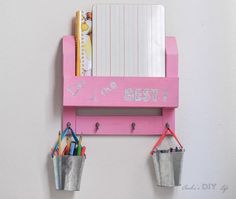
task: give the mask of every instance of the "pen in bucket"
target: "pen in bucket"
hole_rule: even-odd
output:
[[[75,147],[73,152],[73,156],[77,156],[77,153],[78,147],[79,146]]]
[[[70,151],[69,155],[72,155],[73,157],[75,146],[76,146],[76,142],[72,141],[70,145]]]
[[[78,144],[77,153],[78,157],[79,156],[81,155],[82,144],[81,146],[82,142],[82,136],[80,136]]]
[[[83,146],[81,152],[81,156],[84,156],[85,154],[86,148],[87,147]]]

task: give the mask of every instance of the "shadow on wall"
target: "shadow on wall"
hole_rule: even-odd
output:
[[[174,193],[175,189],[174,187],[170,188],[171,187],[161,187],[156,185],[157,183],[155,175],[155,172],[152,158],[150,155],[147,160],[148,167],[150,172],[149,172],[151,180],[152,180],[153,187],[153,191],[159,199],[160,198],[165,199],[169,199],[174,198]]]
[[[50,155],[48,155],[47,158],[47,166],[46,164],[47,170],[48,180],[49,190],[50,198],[53,199],[70,199],[74,198],[75,193],[72,191],[60,191],[56,190],[55,186],[54,177],[54,172],[52,159]]]
[[[57,43],[59,43],[57,49],[54,62],[54,77],[53,96],[52,100],[53,108],[52,113],[53,111],[53,116],[60,117],[62,122],[62,112],[63,104],[62,106],[63,92],[63,61],[62,46],[62,42],[63,36],[60,41]],[[74,32],[74,30],[75,18],[73,18],[71,24],[71,36]]]
[[[63,74],[62,76],[63,68],[62,45],[62,38],[59,42],[56,52],[54,64],[54,79],[53,83],[52,110],[52,117],[55,118],[62,118],[62,105],[63,91],[62,93]],[[65,198],[70,199],[74,198],[75,194],[74,192],[66,191],[59,191],[55,189],[54,173],[53,162],[51,157],[49,153],[49,155],[45,157],[47,158],[46,163],[46,167],[48,179],[48,183],[50,198],[53,199],[63,199]],[[61,124],[61,119],[60,122]]]
[[[63,96],[62,87],[63,78],[62,73],[63,70],[62,65],[63,58],[62,57],[62,39],[61,39],[58,45],[55,57],[54,66],[54,77],[53,86],[52,107],[53,117],[60,118],[61,118],[62,112],[62,100]]]

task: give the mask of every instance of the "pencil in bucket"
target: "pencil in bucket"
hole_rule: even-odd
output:
[[[53,163],[54,168],[55,186],[57,190],[78,191],[80,190],[80,185],[83,169],[84,164],[86,157],[85,153],[86,147],[82,145],[82,136],[78,139],[75,133],[71,127],[70,128],[70,123],[68,123],[67,128],[61,133],[59,132],[58,136],[58,140],[55,145],[51,152]],[[66,136],[66,145],[62,151],[62,141]],[[68,134],[70,132],[74,141],[71,140]]]
[[[152,157],[154,165],[157,186],[172,187],[181,185],[181,178],[182,166],[184,151],[185,151],[182,145],[179,141],[175,133],[170,129],[168,124],[167,123],[166,128],[166,129],[162,134],[159,139],[154,146],[150,154]],[[176,140],[180,147],[169,148],[167,149],[162,150],[158,149],[158,147],[162,142],[168,133],[173,136],[175,140]]]

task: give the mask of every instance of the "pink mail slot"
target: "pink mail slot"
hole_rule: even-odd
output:
[[[64,77],[64,97],[63,106],[75,106],[82,107],[80,106],[95,107],[139,107],[178,107],[178,78],[138,77]]]
[[[176,41],[174,37],[166,37],[166,77],[100,77],[96,76],[90,77],[81,77],[75,76],[75,40],[73,36],[65,36],[63,39],[63,121],[62,128],[65,128],[68,122],[70,122],[73,129],[75,129],[77,134],[90,135],[159,135],[165,128],[165,124],[168,123],[174,131],[175,127],[175,108],[178,107],[178,94],[179,90],[178,71],[178,51]],[[93,107],[136,108],[161,108],[163,114],[156,116],[140,115],[128,116],[124,115],[116,116],[112,115],[108,116],[99,115],[95,116],[90,115],[86,116],[76,114],[84,107],[87,108]]]

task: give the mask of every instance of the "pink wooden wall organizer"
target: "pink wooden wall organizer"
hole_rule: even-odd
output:
[[[101,76],[81,77],[75,76],[75,43],[74,36],[65,36],[63,39],[63,127],[64,129],[69,121],[71,123],[71,127],[75,130],[77,134],[92,135],[159,135],[165,128],[167,122],[174,131],[175,128],[175,109],[178,105],[179,82],[178,81],[178,53],[176,41],[174,37],[166,37],[166,77],[99,77]],[[79,108],[86,108],[96,107],[111,108],[162,108],[162,114],[158,116],[141,115],[135,116],[120,115],[98,116],[83,116],[76,113],[79,112]]]

